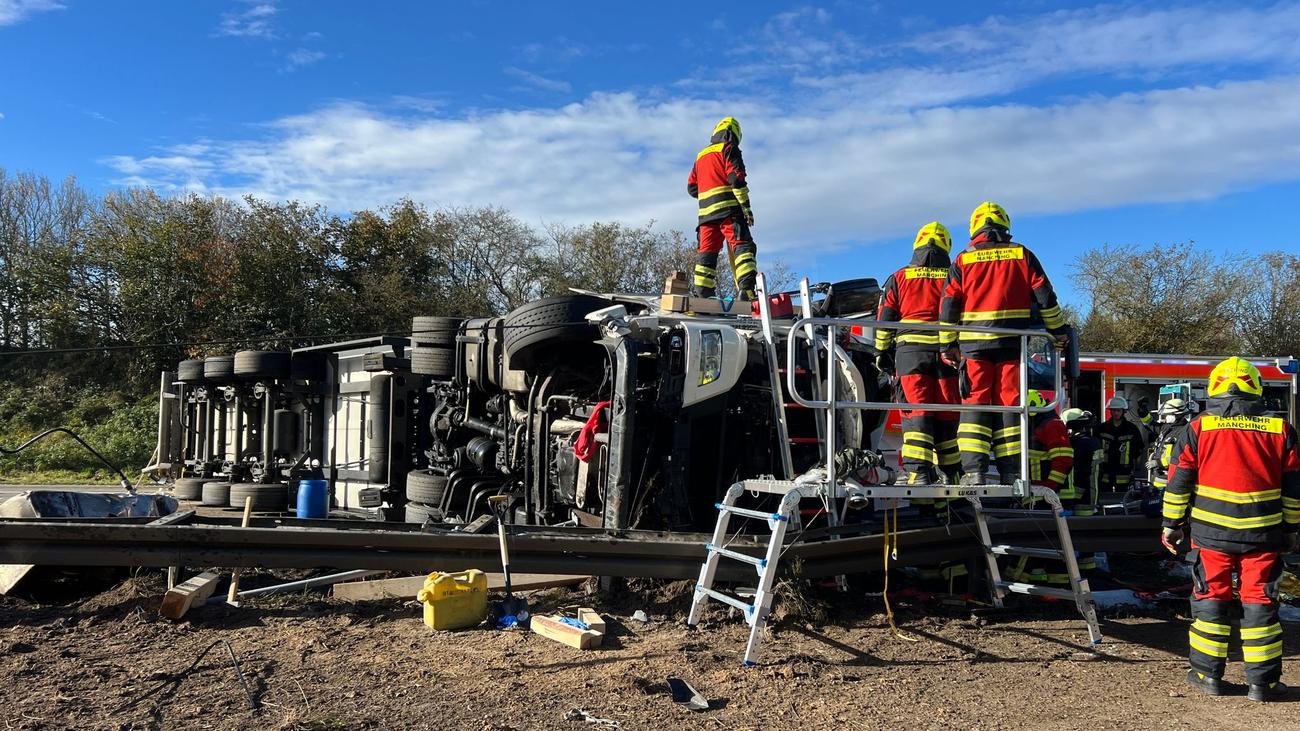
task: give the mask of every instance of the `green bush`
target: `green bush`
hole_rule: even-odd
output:
[[[69,384],[52,382],[24,388],[10,384],[0,389],[0,443],[7,449],[13,448],[48,428],[63,426],[72,430],[133,479],[150,458],[156,442],[157,400],[153,395],[140,396],[90,388],[77,389]],[[93,455],[66,434],[53,434],[18,454],[0,456],[0,478],[49,473],[72,473],[86,477],[110,477],[110,471]]]

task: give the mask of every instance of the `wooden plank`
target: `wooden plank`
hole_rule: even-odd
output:
[[[585,630],[563,623],[558,616],[535,615],[530,620],[530,628],[533,633],[540,635],[577,649],[590,649],[599,645],[603,639],[603,634],[590,629]]]
[[[392,598],[413,599],[424,585],[427,576],[417,576],[341,583],[333,587],[332,594],[335,598],[353,601],[361,601]],[[512,590],[517,591],[526,591],[576,585],[590,578],[588,575],[570,575],[526,574],[512,573]],[[489,573],[488,578],[488,591],[500,591],[504,589],[504,576],[498,573]]]
[[[204,604],[213,593],[221,575],[214,572],[204,572],[181,583],[167,592],[163,599],[160,609],[162,616],[175,620],[182,618],[193,606]]]
[[[237,598],[239,582],[242,569],[236,568],[232,572],[228,593],[227,602],[231,604],[235,603]],[[250,495],[245,498],[244,508],[241,525],[242,528],[248,528],[250,523],[252,507],[252,496]]]
[[[607,630],[605,619],[593,609],[584,607],[577,610],[577,619],[588,626],[592,630],[604,635]]]

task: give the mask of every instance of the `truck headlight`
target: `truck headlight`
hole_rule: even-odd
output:
[[[699,366],[700,378],[699,385],[703,386],[716,381],[721,376],[722,366],[722,331],[712,330],[703,332],[702,337]]]

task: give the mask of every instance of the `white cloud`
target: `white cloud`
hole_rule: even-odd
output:
[[[284,70],[290,71],[319,62],[327,57],[326,53],[321,51],[303,48],[298,48],[286,55],[286,65]]]
[[[0,0],[0,27],[18,23],[36,13],[62,9],[65,7],[54,0]]]
[[[240,11],[230,11],[222,14],[220,22],[214,34],[224,36],[269,39],[277,37],[273,26],[274,16],[280,11],[275,1],[259,2],[244,0],[245,9]]]
[[[1282,5],[1262,10],[1119,11],[1111,8],[1051,14],[1010,26],[1002,18],[901,44],[888,52],[899,58],[929,45],[937,49],[926,66],[895,66],[859,74],[828,73],[811,57],[786,62],[823,75],[807,77],[795,96],[780,84],[766,97],[752,93],[742,101],[649,93],[599,93],[561,107],[448,114],[444,109],[393,99],[401,114],[344,102],[271,122],[261,136],[168,148],[152,156],[119,155],[104,161],[128,183],[319,202],[339,211],[375,206],[406,196],[435,205],[504,205],[530,221],[655,220],[688,231],[694,226],[694,203],[684,192],[690,162],[719,117],[733,113],[743,121],[760,248],[812,253],[909,233],[917,223],[937,218],[960,224],[977,201],[994,197],[1016,216],[1084,211],[1143,203],[1199,200],[1300,175],[1300,76],[1276,75],[1297,53],[1283,38],[1300,28],[1300,8]],[[1014,103],[976,103],[1062,75],[1151,73],[1125,93]],[[1178,85],[1204,66],[1232,68],[1238,80],[1209,85]],[[539,89],[568,93],[568,84],[515,68],[505,72]],[[834,23],[812,10],[770,27],[822,27],[834,34]],[[823,52],[848,58],[861,49],[833,40]],[[989,35],[1003,38],[1005,55],[984,46]],[[1063,30],[1055,40],[1035,40],[1055,27]]]
[[[516,79],[531,87],[544,91],[558,93],[569,93],[572,89],[571,84],[567,81],[551,79],[516,67],[507,67],[503,69],[503,73]]]

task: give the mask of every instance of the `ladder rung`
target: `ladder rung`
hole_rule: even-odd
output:
[[[820,441],[818,437],[791,437],[789,440],[791,444],[804,445],[809,445],[816,444]]]
[[[726,505],[721,503],[716,503],[715,506],[718,510],[732,513],[737,515],[764,520],[771,520],[780,521],[787,520],[787,518],[778,513],[766,512]]]
[[[784,407],[788,409],[804,409],[809,408],[804,405],[797,402],[785,402]]]
[[[1075,593],[1069,589],[1062,589],[1018,582],[1003,582],[998,582],[998,586],[1005,591],[1033,596],[1045,596],[1063,599],[1076,599]],[[1084,598],[1090,600],[1090,594],[1082,594]]]
[[[989,547],[990,552],[997,555],[1012,556],[1021,556],[1050,559],[1064,559],[1064,553],[1058,549],[1019,547],[1007,545],[994,545]]]
[[[809,373],[809,371],[802,367],[797,367],[795,370],[796,375],[805,375]],[[778,369],[780,373],[787,373],[788,369],[781,367]]]
[[[761,569],[766,567],[767,563],[767,559],[752,556],[720,547],[715,546],[707,542],[705,545],[706,550],[711,551],[725,557],[753,565]]]
[[[709,597],[734,607],[746,613],[746,617],[753,612],[753,605],[748,604],[737,598],[721,592],[705,587],[697,585],[696,590],[703,593]]]

